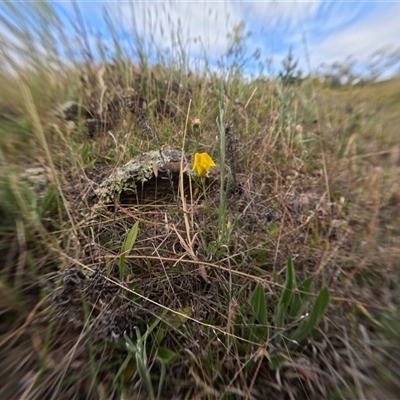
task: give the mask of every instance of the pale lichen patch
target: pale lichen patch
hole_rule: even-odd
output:
[[[118,200],[122,193],[133,195],[137,194],[139,187],[143,187],[143,184],[153,179],[171,179],[179,172],[183,153],[179,150],[167,148],[168,149],[150,151],[139,155],[121,167],[112,172],[109,177],[105,179],[95,191],[95,193],[98,198],[100,204],[108,204]],[[189,174],[190,168],[186,168],[191,163],[190,156],[183,154],[183,163],[185,174]]]
[[[20,176],[21,180],[26,182],[34,189],[35,189],[38,194],[43,194],[50,182],[49,175],[49,171],[42,167],[30,167],[32,168],[27,168],[22,172]]]

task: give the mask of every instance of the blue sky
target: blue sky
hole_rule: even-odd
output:
[[[199,58],[205,53],[211,61],[215,61],[226,51],[229,44],[228,33],[232,32],[235,25],[244,22],[246,31],[252,32],[245,45],[249,54],[260,48],[262,60],[272,59],[275,72],[280,68],[281,62],[291,47],[302,68],[307,74],[309,67],[305,57],[308,53],[311,69],[315,71],[322,62],[329,64],[335,61],[341,61],[351,54],[360,64],[366,62],[373,52],[384,47],[393,50],[400,47],[400,2],[389,1],[205,1],[108,1],[77,1],[84,20],[92,27],[89,31],[89,39],[94,45],[96,36],[101,35],[106,44],[111,45],[110,38],[104,19],[104,12],[112,19],[117,27],[121,43],[132,41],[132,14],[134,17],[137,31],[141,37],[151,38],[162,53],[167,54],[173,43],[170,33],[180,31],[181,44],[194,59]],[[59,10],[64,10],[66,14],[73,15],[73,5],[68,1],[52,2]],[[13,1],[14,6],[22,11],[28,2]],[[0,31],[8,35],[0,23]]]

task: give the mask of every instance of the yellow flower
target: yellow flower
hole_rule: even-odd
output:
[[[204,177],[207,173],[211,167],[216,166],[216,165],[210,156],[205,152],[203,153],[195,153],[194,161],[192,169],[197,171],[197,172],[200,177]]]

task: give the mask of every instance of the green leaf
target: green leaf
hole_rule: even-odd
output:
[[[291,339],[298,342],[301,342],[309,336],[316,327],[322,317],[325,313],[329,305],[330,300],[330,296],[328,288],[324,287],[320,292],[315,302],[313,309],[308,317],[301,323],[296,331],[295,330],[291,336]]]
[[[42,217],[48,212],[50,212],[55,209],[55,205],[57,205],[58,199],[58,193],[55,187],[51,185],[49,185],[46,189],[44,193],[43,197],[40,202],[40,208],[39,213]]]
[[[128,336],[125,330],[124,335],[124,337],[126,345],[128,352],[132,353],[133,354],[137,351],[137,347],[136,346],[131,340]]]
[[[133,375],[136,371],[136,364],[132,362],[132,357],[131,353],[128,353],[127,357],[125,358],[117,372],[113,380],[113,384],[115,385],[118,380],[119,377],[121,376],[124,382],[128,381],[128,379],[123,379],[129,376],[133,376]]]
[[[175,313],[173,313],[169,315],[164,318],[164,322],[170,327],[174,329],[178,329],[183,325],[184,325],[192,313],[192,310],[190,306],[189,306],[182,309],[176,310],[180,313],[179,314]],[[185,317],[186,314],[187,317]]]
[[[276,328],[282,328],[284,324],[285,316],[292,297],[293,291],[296,285],[295,272],[292,257],[290,256],[288,257],[287,266],[285,286],[279,301],[275,318],[275,324]]]
[[[280,368],[284,362],[290,361],[290,359],[284,355],[279,353],[280,354],[277,354],[270,356],[269,363],[269,367],[273,370],[280,369]]]
[[[307,306],[310,300],[312,293],[312,284],[315,276],[311,276],[303,281],[298,287],[298,291],[302,293],[295,293],[293,294],[290,306],[290,316],[293,319],[297,319],[303,313]]]
[[[137,221],[132,227],[129,232],[122,247],[121,254],[119,261],[120,272],[121,271],[122,271],[125,265],[125,260],[127,255],[129,254],[133,247],[135,243],[138,233],[139,221]]]
[[[124,332],[124,337],[126,346],[129,353],[135,356],[136,365],[137,371],[144,384],[148,390],[150,399],[155,399],[154,391],[151,380],[150,373],[147,356],[146,347],[146,343],[149,333],[149,326],[143,336],[138,327],[135,325],[134,329],[136,333],[136,341],[135,345],[128,336],[126,332]]]
[[[260,324],[267,325],[267,309],[264,289],[261,283],[258,283],[255,289],[251,298],[250,302],[253,308],[256,318]]]
[[[161,328],[159,328],[156,333],[155,336],[156,341],[159,345],[161,343],[165,336],[165,329]]]
[[[159,347],[158,350],[157,355],[161,363],[165,363],[166,364],[170,363],[174,361],[179,357],[177,353],[167,348],[163,347]]]

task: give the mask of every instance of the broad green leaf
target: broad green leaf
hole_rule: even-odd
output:
[[[291,339],[296,341],[301,342],[309,336],[316,327],[321,319],[325,313],[329,305],[330,299],[329,291],[327,287],[324,287],[320,292],[316,300],[313,308],[309,316],[301,323],[296,331],[295,330],[291,336]]]
[[[158,350],[157,355],[160,361],[161,362],[166,364],[170,363],[174,361],[179,357],[177,353],[167,348],[163,347],[159,347]]]
[[[155,336],[156,341],[159,345],[161,343],[165,336],[165,329],[161,328],[159,328],[156,333]]]
[[[123,367],[124,367],[122,371],[121,378],[121,379],[124,384],[128,384],[131,380],[137,371],[137,367],[135,362],[132,358],[131,360],[131,355],[128,355],[127,359],[128,361],[126,364],[124,361]]]
[[[296,284],[294,267],[292,258],[290,255],[287,262],[287,266],[285,286],[278,304],[277,310],[275,318],[275,324],[276,328],[282,328],[284,324],[285,316],[292,297],[293,291]]]
[[[294,293],[291,301],[290,310],[290,316],[294,319],[298,318],[303,312],[306,308],[310,300],[312,292],[312,284],[314,279],[314,275],[302,281],[298,288],[299,293]]]
[[[179,329],[181,326],[185,324],[188,318],[184,316],[186,315],[190,317],[192,313],[192,310],[190,306],[189,306],[182,309],[178,310],[179,314],[174,313],[169,315],[164,318],[164,320],[167,325],[167,326],[171,327],[175,329]]]
[[[123,361],[116,374],[113,381],[113,384],[116,384],[120,375],[123,382],[128,382],[132,376],[133,376],[137,369],[136,367],[136,363],[132,360],[132,356],[130,352],[128,354],[124,361]]]
[[[258,283],[255,289],[251,298],[250,302],[253,308],[254,312],[256,318],[260,324],[267,325],[267,309],[264,289],[261,283]]]
[[[119,261],[120,270],[124,269],[126,256],[129,254],[133,247],[135,243],[137,237],[139,224],[138,220],[132,227],[129,232],[122,247],[121,254]]]
[[[269,336],[269,328],[270,327],[261,325],[255,324],[257,325],[250,325],[249,327],[251,331],[251,335],[249,338],[251,341],[264,343],[265,341]]]

